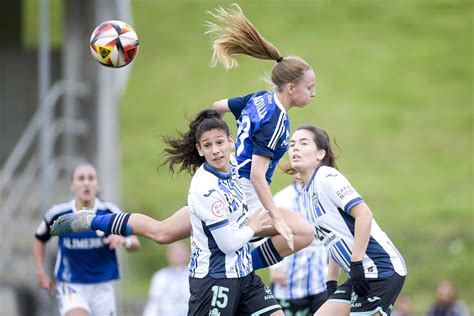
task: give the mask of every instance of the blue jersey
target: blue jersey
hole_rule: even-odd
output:
[[[58,237],[58,250],[55,268],[55,275],[57,280],[65,282],[87,284],[103,282],[119,278],[118,264],[115,250],[110,250],[108,246],[103,241],[105,237],[103,234],[95,232],[85,232],[81,233],[73,233],[64,235]],[[75,200],[55,205],[47,211],[35,234],[36,238],[46,243],[51,238],[50,231],[50,226],[55,219],[62,215],[77,211],[75,205]],[[98,215],[103,215],[111,213],[119,213],[122,211],[113,204],[95,199],[93,211]]]
[[[235,154],[238,165],[238,170],[239,176],[250,179],[251,163],[252,155],[266,156],[270,158],[270,164],[266,174],[266,180],[270,184],[272,175],[279,161],[288,149],[288,142],[290,131],[290,127],[288,117],[285,109],[275,94],[267,91],[262,91],[241,97],[232,98],[228,100],[228,106],[235,117],[237,121],[237,133],[236,150]]]

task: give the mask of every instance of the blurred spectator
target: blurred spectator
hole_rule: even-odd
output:
[[[451,281],[445,280],[438,284],[435,295],[436,295],[435,301],[427,312],[427,316],[469,316],[470,314],[464,302],[457,300],[456,296],[456,292],[454,286]]]
[[[400,295],[395,304],[395,309],[393,313],[392,312],[392,316],[412,316],[412,309],[411,298],[407,295]]]
[[[188,309],[188,302],[190,294],[189,290],[188,273],[187,265],[190,257],[188,247],[182,242],[178,241],[168,246],[166,255],[169,266],[158,271],[153,275],[150,287],[148,301],[143,312],[143,316],[160,316],[164,315],[169,316],[186,316]]]

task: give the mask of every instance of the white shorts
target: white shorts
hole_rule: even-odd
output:
[[[56,284],[56,296],[58,301],[58,305],[60,313],[63,316],[72,309],[77,308],[81,308],[85,310],[89,313],[89,316],[116,316],[116,307],[113,284],[110,281],[101,283],[87,284],[67,283],[58,281]]]
[[[239,178],[239,179],[246,198],[248,208],[249,212],[249,215],[251,215],[261,207],[263,207],[263,206],[259,199],[255,189],[253,185],[249,179],[242,177]]]

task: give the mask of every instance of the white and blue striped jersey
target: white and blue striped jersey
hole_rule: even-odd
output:
[[[328,263],[327,251],[319,239],[314,239],[312,243],[305,248],[292,255],[285,257],[282,262],[278,264],[287,272],[287,285],[275,284],[273,290],[275,297],[279,299],[298,299],[321,293],[326,291],[326,287]],[[295,182],[274,195],[275,206],[291,209],[307,219],[307,215],[301,200],[301,189]]]
[[[192,179],[188,195],[189,212],[192,226],[191,241],[192,251],[189,266],[189,276],[196,278],[203,278],[207,276],[218,279],[229,278],[242,278],[253,272],[250,247],[248,243],[230,255],[225,253],[220,250],[211,232],[216,229],[229,225],[234,232],[247,225],[249,221],[245,197],[239,182],[235,168],[232,165],[229,173],[221,173],[204,163],[196,172]]]
[[[303,191],[303,202],[308,213],[308,217],[315,226],[317,238],[328,248],[329,254],[345,272],[350,272],[351,253],[354,243],[355,220],[350,214],[350,209],[364,200],[344,176],[337,169],[326,166],[319,166],[315,171],[311,179],[306,185]],[[367,278],[385,278],[391,276],[395,272],[402,276],[407,274],[404,259],[386,234],[373,219],[372,221],[369,243],[363,259],[365,274]]]
[[[106,236],[100,235],[96,232],[84,232],[82,233],[74,233],[58,236],[58,249],[55,267],[55,276],[57,280],[65,282],[85,284],[98,283],[120,278],[118,264],[115,250],[110,250],[108,245],[103,241]],[[50,225],[60,216],[77,211],[75,199],[71,201],[55,205],[46,212],[43,219],[36,231],[35,236],[41,241],[46,242],[51,238],[50,231]],[[98,215],[123,212],[118,207],[111,203],[102,201],[96,198],[94,204],[93,211]]]
[[[232,98],[228,99],[228,106],[235,117],[237,121],[237,137],[235,154],[238,165],[238,170],[239,176],[250,179],[251,161],[253,154],[268,157],[271,159],[269,167],[266,174],[266,179],[269,184],[274,171],[279,161],[287,150],[290,131],[290,126],[286,111],[275,93],[264,91],[259,92],[241,97]]]

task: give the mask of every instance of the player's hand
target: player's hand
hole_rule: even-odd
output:
[[[38,280],[40,288],[44,289],[48,294],[53,295],[55,290],[55,285],[53,280],[45,273],[41,273],[39,274],[38,275]]]
[[[364,269],[362,263],[362,261],[353,261],[355,262],[351,262],[349,274],[350,275],[350,279],[352,286],[353,289],[359,297],[365,297],[367,296],[369,292],[370,286],[367,280],[366,279]]]
[[[277,284],[282,286],[286,286],[288,282],[287,273],[286,269],[282,268],[284,267],[279,267],[273,268],[273,266],[270,270],[270,282],[274,284]]]
[[[273,218],[273,224],[278,233],[282,236],[283,236],[287,243],[289,248],[293,251],[294,249],[294,245],[293,234],[290,228],[282,218]]]
[[[104,243],[108,245],[110,250],[112,250],[116,249],[121,246],[125,244],[126,240],[126,237],[121,236],[117,235],[109,235],[104,239]]]
[[[256,234],[262,231],[262,230],[271,228],[271,220],[267,210],[263,209],[264,208],[259,208],[255,213],[250,216],[248,225],[254,232],[254,234]]]

